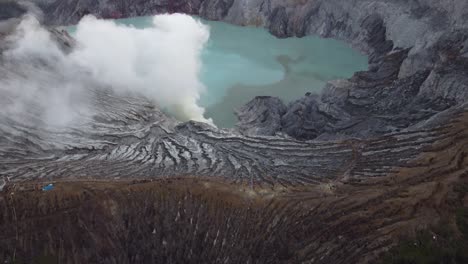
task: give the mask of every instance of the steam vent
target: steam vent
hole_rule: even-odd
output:
[[[0,0],[0,263],[252,263],[403,263],[468,264],[468,1],[462,0],[139,0]]]

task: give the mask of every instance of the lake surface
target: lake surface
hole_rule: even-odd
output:
[[[327,81],[340,78],[350,78],[354,72],[367,69],[368,65],[367,58],[344,43],[333,39],[325,39],[314,36],[299,38],[277,39],[262,28],[234,26],[226,23],[201,20],[204,24],[210,25],[210,38],[202,54],[202,72],[200,77],[207,90],[201,96],[199,104],[206,108],[206,117],[213,119],[215,124],[220,127],[233,127],[237,120],[234,114],[234,110],[242,106],[256,96],[276,96],[282,99],[286,103],[299,98],[308,92],[320,92]],[[137,28],[152,27],[152,17],[136,17],[132,18],[115,20],[119,24],[131,25]],[[69,30],[73,32],[73,26]]]

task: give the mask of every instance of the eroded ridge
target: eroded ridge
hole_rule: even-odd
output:
[[[390,134],[380,137],[366,140],[358,139],[335,141],[300,141],[286,138],[270,137],[249,137],[213,128],[208,125],[192,122],[179,125],[141,99],[115,97],[106,93],[100,93],[96,107],[98,114],[74,127],[69,127],[54,131],[44,126],[31,127],[28,121],[9,120],[7,116],[0,120],[8,120],[0,125],[2,146],[0,149],[2,176],[10,181],[31,179],[76,178],[90,178],[99,177],[113,179],[181,176],[179,175],[222,176],[230,180],[248,183],[263,183],[273,185],[277,183],[288,185],[307,184],[343,178],[347,179],[385,176],[400,167],[405,166],[432,145],[448,138],[455,140],[459,130],[454,129],[451,123],[431,129],[427,128]]]
[[[27,262],[42,256],[49,260],[70,263],[126,263],[159,261],[163,262],[248,263],[376,263],[387,250],[397,243],[400,236],[411,234],[420,229],[432,229],[443,221],[445,230],[453,230],[453,236],[460,236],[460,227],[455,220],[455,211],[461,206],[467,206],[468,192],[459,187],[468,186],[468,136],[466,128],[468,113],[458,115],[446,128],[437,129],[442,136],[427,147],[417,159],[385,176],[379,177],[358,177],[314,184],[274,185],[254,185],[235,183],[220,177],[175,177],[171,179],[108,181],[102,178],[94,180],[56,179],[54,191],[44,193],[39,189],[48,182],[33,181],[10,185],[0,197],[0,257]],[[435,230],[431,235],[442,240]]]

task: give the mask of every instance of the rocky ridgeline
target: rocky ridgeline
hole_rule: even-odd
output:
[[[39,188],[45,185],[36,181],[11,185],[0,196],[0,258],[15,263],[33,263],[41,260],[49,263],[295,263],[379,263],[401,235],[411,237],[416,230],[427,229],[436,248],[429,253],[422,245],[423,255],[419,257],[417,249],[422,240],[413,241],[415,248],[408,252],[410,260],[454,260],[450,263],[466,263],[464,244],[455,245],[454,250],[443,252],[442,248],[450,248],[453,238],[459,237],[465,222],[457,218],[458,232],[449,231],[455,228],[453,211],[463,205],[468,206],[468,156],[466,151],[468,144],[468,115],[456,114],[456,121],[448,123],[446,127],[417,134],[401,134],[368,142],[363,153],[359,142],[352,143],[356,160],[348,164],[339,180],[309,184],[311,178],[285,177],[276,180],[276,185],[259,185],[251,186],[201,177],[179,177],[155,180],[105,181],[102,177],[92,180],[66,178],[56,182],[54,191],[42,192]],[[136,165],[141,163],[136,157],[133,162],[114,163],[110,166],[102,161],[78,160],[74,163],[57,163],[48,170],[55,171],[68,167],[76,170],[66,172],[78,174],[82,171],[103,175],[107,172],[120,171],[123,175],[139,171]],[[437,143],[425,148],[417,160],[400,169],[390,168],[401,157],[408,156],[402,151],[419,152],[417,145],[430,145],[429,141]],[[347,154],[338,153],[338,146],[312,146],[311,150],[339,158]],[[309,153],[296,151],[295,157]],[[443,233],[437,229],[438,225],[443,225]],[[438,250],[444,254],[438,259]],[[282,152],[291,153],[287,147]],[[315,158],[309,158],[312,166]],[[295,184],[291,187],[291,181],[295,178]],[[316,159],[325,159],[317,154]]]
[[[455,114],[466,111],[468,63],[465,44],[468,36],[463,28],[463,14],[444,15],[438,4],[430,4],[421,12],[413,2],[400,1],[392,3],[360,0],[339,4],[334,1],[283,1],[279,3],[267,1],[172,1],[168,2],[150,1],[141,2],[111,1],[43,1],[38,3],[44,12],[43,19],[50,24],[74,23],[87,12],[105,17],[114,12],[120,12],[120,16],[128,16],[177,11],[198,14],[211,19],[220,19],[239,24],[251,24],[255,21],[267,27],[275,34],[282,37],[314,33],[347,40],[369,54],[371,65],[369,71],[356,73],[350,80],[331,81],[320,95],[310,94],[286,106],[278,98],[260,97],[254,99],[236,113],[240,119],[237,130],[231,131],[218,129],[196,122],[180,123],[169,117],[143,98],[122,97],[89,84],[90,113],[68,127],[54,128],[46,125],[32,105],[18,119],[5,112],[0,113],[0,168],[3,182],[34,179],[105,177],[112,179],[178,176],[182,175],[221,176],[232,181],[251,184],[259,183],[292,185],[318,183],[324,180],[384,176],[413,160],[427,147],[448,136],[440,128],[453,121]],[[19,70],[29,67],[20,61],[3,65],[0,74],[4,78],[22,75]],[[396,32],[397,15],[408,24],[401,32],[413,28],[426,31],[403,38]],[[69,48],[74,42],[65,34],[52,29],[53,34],[64,49]],[[435,19],[440,22],[437,27],[422,27]],[[1,100],[7,105],[12,99],[5,94]],[[414,70],[408,65],[419,64]]]

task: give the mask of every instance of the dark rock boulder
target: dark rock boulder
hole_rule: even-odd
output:
[[[287,108],[281,100],[275,97],[263,96],[257,96],[244,106],[235,112],[239,120],[236,126],[241,132],[247,135],[267,135],[272,136],[281,130],[282,126],[281,122],[281,118],[286,112]]]
[[[324,132],[331,129],[331,123],[338,121],[321,108],[318,96],[308,95],[294,102],[289,105],[286,114],[281,117],[282,131],[295,138],[306,140],[313,139]]]

